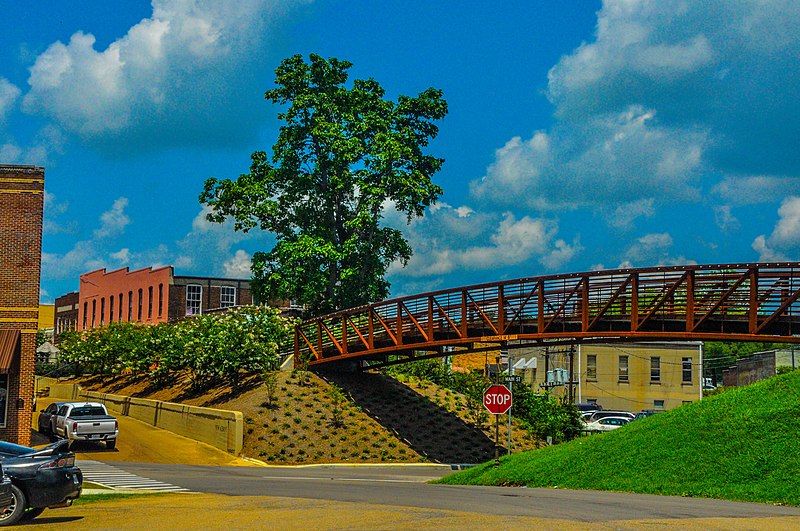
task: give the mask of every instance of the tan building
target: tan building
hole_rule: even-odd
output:
[[[574,403],[598,403],[605,409],[623,410],[633,412],[648,409],[670,409],[701,399],[702,343],[680,343],[592,344],[558,347],[509,349],[510,361],[516,374],[536,390],[548,389],[556,396],[572,395]],[[486,352],[454,356],[453,365],[456,370],[487,370],[492,371],[499,349]],[[507,370],[509,359],[503,359],[503,370]]]
[[[636,411],[645,409],[666,410],[675,408],[701,399],[702,361],[702,343],[650,343],[640,344],[585,345],[579,347],[577,372],[580,376],[576,397],[577,402],[588,403],[597,402],[605,409]]]

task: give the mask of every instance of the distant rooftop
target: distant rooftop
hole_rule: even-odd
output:
[[[4,171],[31,172],[39,172],[44,171],[44,168],[33,165],[20,165],[0,163],[0,171]]]

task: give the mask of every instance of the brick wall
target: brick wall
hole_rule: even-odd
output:
[[[41,249],[44,179],[44,169],[33,166],[0,165],[0,328],[20,330],[20,348],[8,372],[8,385],[6,426],[0,429],[0,439],[29,446],[33,403],[35,350],[35,339],[38,322],[38,313],[41,264]]]
[[[149,324],[168,322],[168,304],[166,300],[172,276],[172,266],[167,266],[154,269],[149,267],[133,271],[125,268],[108,272],[102,269],[81,275],[80,280],[78,319],[78,328],[82,330],[107,325],[112,322],[127,321]]]
[[[79,296],[78,292],[71,292],[55,299],[54,328],[54,341],[57,345],[61,334],[68,331],[73,331],[78,329],[78,320]]]

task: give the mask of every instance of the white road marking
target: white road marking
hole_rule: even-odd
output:
[[[262,476],[262,479],[281,480],[322,480],[339,481],[362,482],[375,482],[398,483],[421,483],[418,481],[410,480],[388,479],[349,478],[318,477],[296,477],[274,476]]]
[[[189,489],[139,476],[125,471],[108,464],[102,462],[91,460],[77,460],[76,464],[82,471],[84,481],[88,481],[112,488],[125,488],[155,491],[174,492],[189,492]]]

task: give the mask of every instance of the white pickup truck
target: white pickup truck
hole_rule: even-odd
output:
[[[109,415],[104,405],[100,403],[88,402],[61,403],[53,423],[55,435],[59,437],[71,440],[90,441],[104,441],[107,449],[115,449],[118,432],[118,422],[114,417]]]

